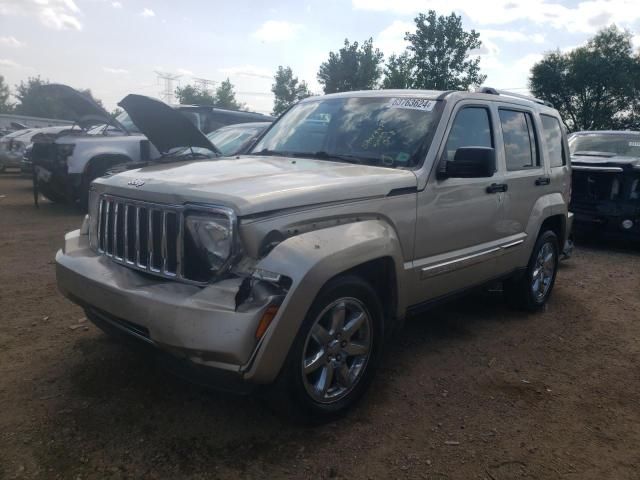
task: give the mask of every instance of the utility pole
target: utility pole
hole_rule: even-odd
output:
[[[159,71],[155,71],[158,79],[158,82],[163,81],[164,83],[164,89],[160,92],[160,96],[166,103],[171,104],[173,103],[174,95],[174,81],[178,80],[182,76],[178,74],[173,74],[166,72]]]

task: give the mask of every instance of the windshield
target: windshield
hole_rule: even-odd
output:
[[[385,167],[412,167],[421,164],[441,114],[442,102],[423,98],[365,97],[328,98],[300,103],[287,112],[265,135],[252,150],[255,154],[305,156],[333,161],[347,161]]]
[[[137,126],[133,122],[127,112],[121,112],[115,119],[130,133],[141,133]]]
[[[586,135],[576,135],[569,140],[570,150],[572,154],[579,152],[604,152],[623,156],[640,157],[640,135],[626,134],[588,134]]]
[[[224,127],[213,132],[206,136],[221,152],[225,156],[233,155],[238,153],[261,133],[267,126],[255,126],[235,125],[230,127]]]

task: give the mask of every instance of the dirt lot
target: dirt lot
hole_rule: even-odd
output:
[[[110,340],[92,325],[81,321],[84,313],[56,292],[53,258],[65,231],[79,227],[81,216],[71,208],[44,202],[39,210],[32,208],[29,181],[13,175],[1,175],[0,184],[0,478],[282,478],[537,479],[640,479],[640,249],[610,245],[583,247],[561,269],[552,301],[544,313],[530,316],[508,310],[497,293],[483,293],[449,305],[409,322],[397,342],[388,349],[382,370],[367,397],[346,419],[322,427],[308,428],[293,425],[272,414],[258,399],[232,397],[206,391],[165,374],[149,359]]]

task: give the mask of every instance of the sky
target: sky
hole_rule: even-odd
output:
[[[196,77],[219,82],[229,77],[236,88],[237,98],[252,110],[267,113],[273,108],[273,98],[270,91],[274,73],[279,65],[290,66],[299,78],[306,81],[314,93],[322,93],[316,77],[320,63],[341,47],[345,38],[361,42],[371,37],[386,56],[404,51],[404,33],[415,29],[413,20],[417,13],[432,9],[443,16],[453,11],[462,16],[464,28],[479,30],[483,44],[480,50],[482,73],[487,75],[486,85],[526,93],[530,67],[546,52],[557,49],[567,50],[582,44],[599,29],[614,23],[633,32],[635,48],[640,48],[640,0],[317,0],[225,1],[207,0],[157,1],[153,0],[0,0],[0,72],[11,87],[28,77],[38,75],[52,82],[90,89],[111,110],[129,92],[159,97],[164,86],[155,73],[164,72],[179,76],[173,86],[191,84]]]

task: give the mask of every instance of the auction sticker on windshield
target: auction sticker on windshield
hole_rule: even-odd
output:
[[[427,111],[432,111],[437,101],[420,98],[392,98],[389,104],[389,108],[400,108],[422,110]]]

